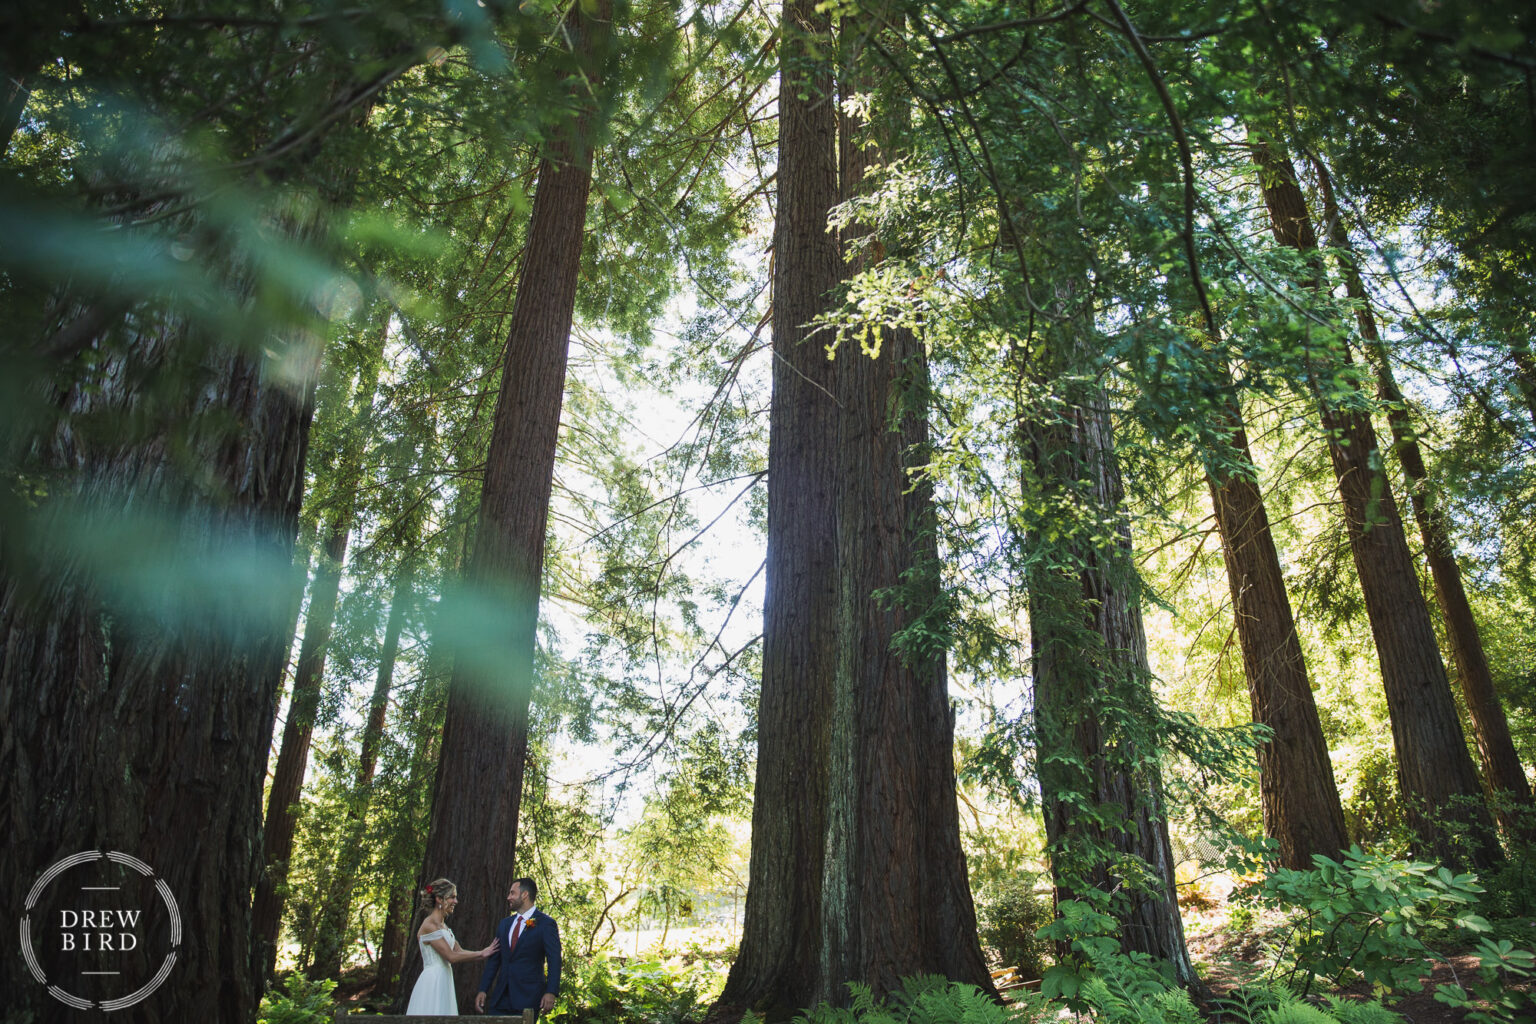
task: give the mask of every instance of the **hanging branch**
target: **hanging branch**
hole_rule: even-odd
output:
[[[1217,327],[1201,272],[1195,244],[1195,221],[1196,193],[1191,150],[1187,134],[1167,86],[1139,33],[1117,0],[1105,0],[1131,44],[1158,94],[1174,133],[1182,166],[1184,193],[1184,227],[1181,233],[1192,280],[1201,308],[1206,327],[1213,337],[1217,334]]]

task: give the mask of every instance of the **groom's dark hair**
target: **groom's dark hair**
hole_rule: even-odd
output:
[[[522,888],[531,900],[537,900],[538,887],[535,882],[530,878],[525,877],[515,879],[513,884]]]

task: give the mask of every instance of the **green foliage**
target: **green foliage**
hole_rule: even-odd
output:
[[[1115,921],[1078,900],[1061,903],[1059,919],[1039,931],[1040,938],[1069,942],[1072,955],[1045,971],[1040,993],[1047,999],[1059,999],[1075,1010],[1091,1012],[1094,1018],[1112,1024],[1197,1024],[1203,1017],[1173,976],[1171,965],[1137,952],[1122,952]]]
[[[1318,977],[1338,986],[1351,977],[1361,977],[1379,991],[1413,988],[1436,952],[1428,943],[1448,943],[1462,934],[1488,932],[1489,924],[1472,910],[1482,890],[1473,874],[1456,875],[1446,868],[1427,863],[1403,861],[1351,847],[1341,862],[1315,854],[1313,870],[1278,869],[1242,897],[1281,908],[1288,919],[1274,969],[1287,983],[1306,993]]]
[[[1185,990],[1173,986],[1163,975],[1138,969],[1134,961],[1124,956],[1107,958],[1099,963],[1097,975],[1084,984],[1081,995],[1095,1019],[1110,1024],[1201,1024],[1205,1018]]]
[[[1513,920],[1501,921],[1497,919],[1536,919],[1536,841],[1515,841],[1507,845],[1505,860],[1483,875],[1481,881],[1486,890],[1479,904],[1494,922],[1496,930],[1513,923]],[[1525,829],[1527,834],[1536,834],[1536,809],[1518,808],[1514,816],[1518,828]],[[1494,799],[1508,799],[1506,795],[1500,794]],[[1536,941],[1533,937],[1526,942]]]
[[[1335,1019],[1318,1008],[1298,1000],[1288,1000],[1267,1011],[1261,1019],[1262,1024],[1336,1024]]]
[[[1052,909],[1048,899],[1043,899],[1035,890],[1040,880],[1032,874],[1020,874],[995,881],[987,886],[977,895],[976,906],[980,938],[983,946],[999,966],[1017,967],[1021,979],[1041,978],[1049,951],[1047,943],[1037,936],[1037,931],[1052,920]]]
[[[1041,1000],[1032,996],[1010,1006],[1002,1005],[973,986],[952,982],[938,976],[920,976],[902,979],[900,987],[882,1000],[876,1000],[868,986],[849,982],[850,1004],[845,1007],[822,1003],[795,1019],[796,1024],[1022,1024],[1041,1018],[1044,1006]]]
[[[552,1022],[567,1021],[571,1024],[679,1024],[700,1018],[724,981],[724,964],[705,961],[684,964],[658,959],[623,960],[602,954],[567,958],[562,984],[562,997],[555,1009],[541,1018]]]
[[[1514,1024],[1518,1021],[1529,1021],[1536,1012],[1536,996],[1529,991],[1514,987],[1516,983],[1529,984],[1529,980],[1536,976],[1536,955],[1529,950],[1515,948],[1508,940],[1490,940],[1485,938],[1479,941],[1476,951],[1479,963],[1477,975],[1470,992],[1460,984],[1443,984],[1437,987],[1434,999],[1451,1006],[1468,1010],[1468,1019],[1483,1024]]]
[[[256,1024],[331,1024],[337,1007],[330,997],[337,983],[327,979],[311,982],[301,972],[281,976],[262,998]]]
[[[1303,1000],[1292,991],[1261,985],[1246,985],[1237,987],[1214,1003],[1221,1019],[1237,1024],[1402,1024],[1403,1018],[1398,1014],[1385,1008],[1378,1002],[1359,1002],[1330,994],[1326,996],[1327,1010]]]
[[[1260,1024],[1265,1016],[1284,1002],[1293,999],[1292,992],[1283,992],[1264,984],[1246,984],[1234,988],[1225,995],[1215,1000],[1214,1006],[1223,1019],[1229,1019],[1235,1024]]]
[[[1324,997],[1328,1004],[1330,1016],[1341,1024],[1401,1024],[1403,1019],[1401,1015],[1385,1008],[1379,1001],[1358,1001],[1328,993]]]

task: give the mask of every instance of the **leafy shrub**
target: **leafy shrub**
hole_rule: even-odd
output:
[[[1034,892],[1037,878],[1023,873],[1004,879],[982,891],[977,902],[977,911],[980,941],[1000,967],[1017,967],[1021,979],[1041,978],[1049,945],[1036,936],[1038,929],[1050,922],[1052,913],[1049,903]]]
[[[258,1014],[258,1024],[331,1024],[336,1009],[331,997],[337,982],[331,980],[309,981],[301,972],[280,977],[262,998]]]
[[[1446,943],[1459,934],[1487,933],[1490,925],[1472,910],[1482,890],[1473,874],[1454,875],[1449,869],[1431,864],[1396,860],[1352,847],[1340,862],[1315,854],[1313,870],[1278,869],[1243,897],[1278,906],[1288,918],[1275,968],[1289,985],[1306,994],[1319,976],[1336,986],[1357,974],[1379,991],[1416,988],[1427,962],[1440,959],[1428,942]]]
[[[1434,999],[1452,1006],[1469,1010],[1468,1019],[1483,1024],[1511,1024],[1536,1018],[1536,997],[1511,985],[1514,978],[1528,979],[1536,975],[1536,955],[1530,951],[1516,948],[1507,940],[1492,941],[1483,939],[1476,950],[1479,960],[1478,977],[1470,994],[1461,985],[1443,984],[1437,987]]]
[[[1040,938],[1069,942],[1073,954],[1045,971],[1041,991],[1046,998],[1059,998],[1074,1010],[1087,1011],[1101,1024],[1200,1024],[1203,1018],[1186,993],[1175,985],[1170,965],[1140,953],[1124,953],[1120,948],[1114,919],[1079,901],[1064,901],[1060,906],[1061,917],[1039,931]]]
[[[1252,930],[1257,920],[1257,915],[1252,907],[1239,904],[1230,904],[1228,912],[1228,929],[1237,932],[1246,932]]]
[[[1040,1016],[1043,1001],[1033,995],[1011,1006],[1001,1005],[973,986],[949,981],[939,976],[919,976],[903,979],[900,988],[881,1001],[876,1000],[868,986],[858,983],[848,983],[853,1002],[846,1008],[822,1003],[796,1019],[796,1024],[1022,1024],[1036,1020]]]
[[[714,961],[700,960],[688,965],[653,958],[625,961],[600,954],[589,958],[575,957],[568,959],[562,986],[562,998],[553,1011],[540,1019],[571,1024],[678,1024],[700,1018],[723,982],[723,975]]]
[[[1482,903],[1485,913],[1492,917],[1512,918],[1536,916],[1536,844],[1522,843],[1510,850],[1507,859],[1482,880],[1487,891]],[[1533,811],[1523,810],[1521,815],[1536,815]]]

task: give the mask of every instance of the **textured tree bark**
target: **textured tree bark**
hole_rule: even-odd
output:
[[[363,834],[372,795],[372,785],[385,729],[389,698],[404,620],[404,612],[411,600],[413,572],[408,559],[398,569],[391,600],[384,641],[362,736],[359,760],[341,843],[338,848],[335,873],[324,904],[319,910],[314,957],[306,973],[313,980],[338,977],[341,969],[354,888],[365,854]]]
[[[1410,502],[1419,529],[1460,686],[1470,718],[1486,784],[1495,795],[1494,810],[1505,831],[1528,841],[1536,840],[1536,822],[1530,812],[1534,807],[1531,788],[1512,741],[1507,719],[1496,690],[1475,617],[1467,597],[1445,519],[1431,505],[1428,475],[1406,400],[1398,386],[1361,277],[1359,273],[1326,167],[1319,162],[1317,166],[1330,245],[1345,255],[1344,274],[1347,295],[1356,302],[1357,323],[1376,374],[1379,396],[1387,405],[1389,426],[1393,435],[1395,450],[1408,485]]]
[[[592,17],[574,3],[565,23],[582,73],[571,78],[580,113],[560,128],[541,162],[503,364],[474,546],[467,574],[476,621],[495,620],[485,648],[458,648],[450,686],[421,883],[440,876],[454,880],[462,895],[453,926],[467,946],[489,942],[496,922],[504,915],[503,896],[515,876],[515,851],[534,672],[540,582],[560,416],[591,177],[592,149],[585,91],[599,84],[600,57],[605,51],[612,5],[600,0]],[[477,972],[459,971],[456,977],[461,1006],[470,1005],[478,982]],[[420,957],[406,958],[401,991],[408,992],[421,968]]]
[[[836,451],[835,363],[829,362],[807,325],[832,304],[844,267],[826,218],[838,198],[835,97],[830,63],[830,25],[813,0],[786,0],[782,19],[778,199],[772,271],[773,377],[770,422],[765,620],[750,872],[739,952],[713,1014],[739,1019],[745,1007],[785,1018],[812,1003],[818,993],[831,682],[836,666],[836,501],[839,484]]]
[[[281,924],[288,864],[296,827],[297,812],[321,693],[325,662],[337,604],[342,566],[351,529],[352,511],[351,502],[336,511],[328,525],[325,544],[311,589],[309,608],[278,758],[274,769],[263,830],[263,875],[257,886],[253,906],[253,931],[262,945],[268,975],[273,970]]]
[[[74,542],[12,536],[6,542],[4,577],[0,581],[0,769],[9,790],[0,805],[0,876],[11,881],[0,895],[0,915],[17,922],[31,880],[62,856],[93,849],[123,851],[149,864],[174,894],[185,936],[171,981],[131,1009],[134,1021],[250,1020],[261,990],[261,957],[252,935],[249,899],[260,869],[260,807],[273,703],[288,639],[284,595],[253,593],[238,615],[216,599],[178,618],[122,606],[82,567]],[[187,398],[185,422],[229,424],[195,431],[174,454],[162,439],[131,443],[59,432],[48,446],[52,470],[64,467],[34,521],[82,511],[91,530],[111,527],[124,507],[156,517],[191,564],[212,568],[226,559],[267,559],[274,565],[291,565],[314,381],[283,379],[260,357],[211,343],[201,359],[203,388]],[[70,1012],[34,982],[20,957],[7,956],[0,977],[10,1011],[55,1021]],[[75,409],[131,408],[134,398],[108,366],[95,383],[64,398]],[[161,334],[139,334],[132,351],[141,368],[186,352],[186,326],[170,322]],[[155,966],[123,956],[123,972],[148,978]],[[157,935],[144,935],[140,949],[157,947]],[[188,463],[200,469],[195,480],[179,470]],[[23,550],[43,572],[28,573]]]
[[[396,992],[398,997],[394,1012],[402,1013],[410,990],[401,986],[405,966],[417,948],[414,934],[416,881],[424,843],[413,828],[405,827],[393,832],[383,859],[384,869],[389,875],[389,897],[379,962],[375,976],[376,992]],[[440,751],[441,725],[451,660],[441,645],[434,641],[413,700],[415,717],[411,727],[414,737],[410,769],[405,786],[408,801],[400,820],[411,823],[427,816],[427,769],[435,768]]]
[[[253,929],[262,946],[267,975],[272,974],[281,929],[287,875],[297,821],[296,811],[301,796],[324,677],[325,665],[337,607],[342,570],[352,526],[360,466],[366,439],[365,430],[352,431],[335,457],[342,483],[325,529],[325,541],[315,576],[280,749],[273,773],[263,831],[263,874],[253,897]],[[360,377],[349,415],[365,423],[371,413],[388,326],[378,330],[378,357],[369,360]]]
[[[1453,700],[1428,609],[1422,594],[1396,502],[1383,466],[1373,425],[1365,413],[1329,399],[1318,389],[1318,399],[1330,455],[1345,513],[1349,539],[1382,671],[1398,763],[1397,770],[1418,855],[1448,863],[1483,869],[1502,859]],[[1250,141],[1274,235],[1279,243],[1307,253],[1316,251],[1318,239],[1289,157],[1262,141]],[[1458,824],[1466,830],[1465,846],[1453,841],[1454,831],[1445,825]],[[1318,363],[1317,372],[1330,374],[1335,367]],[[1311,285],[1321,285],[1320,266]]]
[[[945,651],[941,638],[915,638],[940,598],[937,529],[931,485],[910,473],[928,461],[928,372],[921,341],[909,330],[895,330],[877,353],[861,353],[849,343],[837,354],[838,456],[837,552],[837,658],[832,690],[826,858],[823,872],[820,999],[846,1004],[848,981],[867,983],[879,997],[897,988],[903,976],[935,974],[994,991],[981,951],[960,835]],[[842,199],[853,199],[872,160],[861,122],[844,114],[840,132]],[[867,237],[870,228],[856,223],[844,229],[844,245]],[[850,54],[843,74],[853,79],[859,56]],[[844,18],[843,38],[856,37],[858,27]],[[868,256],[879,259],[878,239]],[[845,93],[858,86],[845,80]]]
[[[1026,543],[1040,551],[1028,583],[1039,782],[1057,902],[1088,896],[1092,888],[1103,894],[1121,925],[1121,947],[1170,962],[1181,985],[1200,985],[1187,950],[1175,890],[1174,867],[1164,810],[1160,771],[1127,734],[1127,724],[1155,715],[1128,525],[1122,515],[1123,491],[1113,446],[1107,395],[1096,387],[1083,399],[1069,400],[1054,421],[1021,423],[1026,494],[1037,491],[1045,506],[1078,509],[1078,520],[1059,524],[1059,538],[1026,537]],[[1107,542],[1094,538],[1095,523],[1113,522],[1114,537]],[[1140,877],[1128,876],[1122,868],[1128,857],[1144,865]]]
[[[406,803],[400,815],[401,821],[418,823],[416,827],[402,827],[392,832],[382,861],[390,882],[382,947],[375,977],[375,991],[397,993],[394,1013],[403,1013],[410,991],[401,987],[402,971],[414,952],[419,960],[412,923],[415,919],[415,892],[425,840],[420,827],[430,817],[429,786],[435,780],[447,687],[451,679],[453,656],[444,631],[438,627],[445,610],[440,600],[432,610],[427,659],[420,678],[404,701],[413,746],[405,787]],[[462,514],[453,514],[452,533],[442,546],[447,556],[441,574],[444,579],[456,579],[468,559],[472,544],[472,532]],[[476,496],[465,481],[455,499],[456,513],[475,506]]]
[[[1234,398],[1225,412],[1228,467],[1208,466],[1207,477],[1219,530],[1254,721],[1271,728],[1274,738],[1259,748],[1261,806],[1266,833],[1278,843],[1281,866],[1310,870],[1314,853],[1335,857],[1349,845],[1343,813],[1279,561],[1248,444],[1240,407]]]

